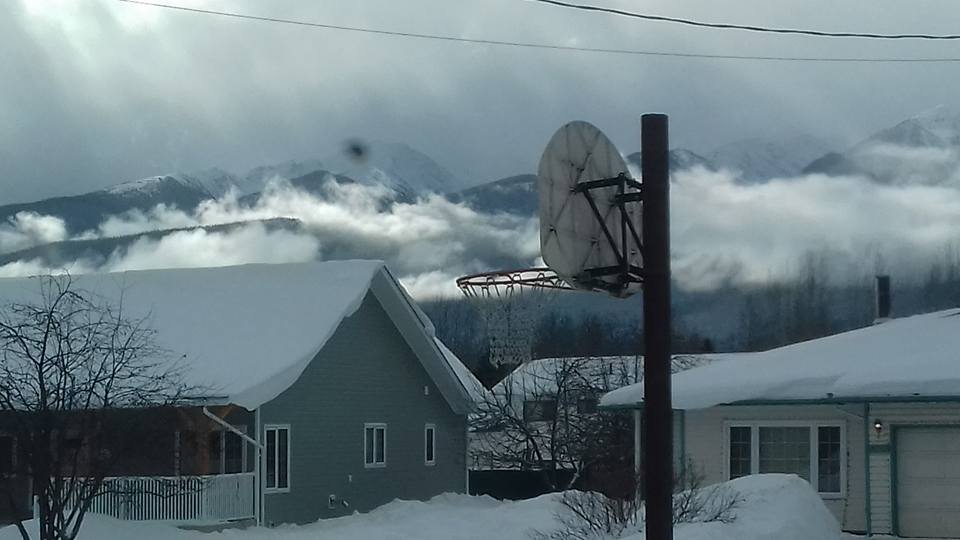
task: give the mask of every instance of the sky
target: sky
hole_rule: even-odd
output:
[[[957,64],[807,64],[662,58],[523,49],[399,38],[233,19],[102,0],[7,0],[0,8],[0,74],[0,202],[15,202],[83,192],[143,176],[217,166],[237,173],[265,163],[322,157],[351,138],[404,142],[426,153],[469,184],[535,170],[543,146],[557,127],[571,119],[586,119],[603,128],[625,153],[638,148],[639,116],[647,111],[670,114],[672,145],[705,153],[725,143],[749,137],[809,133],[843,147],[878,129],[940,104],[960,106],[955,90],[960,78]],[[458,1],[440,0],[273,1],[168,0],[179,5],[346,25],[467,37],[584,46],[730,54],[825,56],[960,56],[960,42],[892,42],[761,35],[745,32],[698,29],[557,8],[525,0]],[[950,0],[927,0],[921,4],[886,0],[863,3],[815,0],[712,2],[707,0],[603,1],[602,5],[709,21],[853,31],[951,33],[960,7]]]

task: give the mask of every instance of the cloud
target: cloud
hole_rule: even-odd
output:
[[[259,262],[295,262],[317,259],[382,258],[418,298],[453,293],[455,277],[492,268],[528,266],[534,263],[539,251],[536,219],[507,215],[482,214],[436,195],[410,203],[389,201],[390,192],[383,187],[336,183],[330,179],[319,193],[308,193],[280,180],[273,181],[256,203],[242,203],[235,194],[204,202],[191,214],[162,204],[147,211],[137,210],[106,218],[95,231],[86,232],[79,239],[108,238],[164,229],[207,226],[244,222],[249,224],[215,231],[200,229],[176,231],[159,238],[141,237],[129,245],[118,246],[104,261],[80,260],[68,269],[75,273],[160,268],[215,266]],[[0,268],[0,275],[25,275],[58,269],[45,267],[41,261],[20,261]],[[302,225],[298,230],[271,230],[256,221],[280,217],[297,219]]]
[[[58,217],[42,215],[35,212],[18,212],[8,223],[0,223],[0,253],[10,252],[48,243],[60,241],[67,238],[67,233],[64,221]]]
[[[237,20],[103,0],[9,1],[0,25],[7,54],[0,56],[0,71],[6,75],[0,89],[0,190],[10,202],[86,191],[133,178],[217,166],[237,171],[266,163],[323,156],[349,137],[402,141],[422,149],[460,177],[479,182],[531,171],[552,131],[567,121],[584,118],[604,128],[626,153],[638,149],[639,115],[655,111],[670,113],[674,144],[703,152],[740,138],[798,131],[845,139],[860,136],[939,103],[956,104],[956,74],[935,64],[865,65],[717,61],[577,53],[438,42]],[[477,2],[369,0],[354,2],[170,0],[173,4],[338,24],[484,38],[616,48],[745,54],[852,56],[868,53],[862,41],[804,39],[696,29],[562,9],[514,0]],[[646,12],[708,20],[783,25],[785,13],[794,26],[887,30],[910,27],[949,33],[959,7],[948,0],[930,0],[923,11],[898,0],[876,0],[869,20],[858,6],[840,6],[820,0],[822,9],[810,8],[810,0],[721,2],[652,0],[642,4]],[[942,52],[934,43],[872,44],[868,54],[934,56]],[[503,21],[523,21],[522,28]]]
[[[838,281],[861,277],[877,270],[876,261],[882,258],[888,266],[884,270],[904,276],[916,276],[947,247],[960,241],[960,190],[942,186],[921,185],[882,185],[862,177],[813,175],[772,181],[755,185],[739,185],[730,173],[698,169],[675,175],[672,196],[672,227],[675,276],[688,287],[711,288],[726,282],[756,283],[791,274],[802,254],[822,251],[831,263],[831,276]]]

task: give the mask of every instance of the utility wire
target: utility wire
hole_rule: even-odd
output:
[[[940,35],[916,33],[892,34],[853,32],[835,32],[801,29],[777,28],[726,23],[712,23],[680,18],[652,15],[599,6],[573,3],[560,0],[527,0],[560,7],[611,14],[650,21],[665,22],[685,25],[703,28],[740,30],[764,33],[801,35],[820,37],[858,38],[893,40],[915,39],[926,40],[960,40],[960,34],[946,34]]]
[[[307,27],[418,39],[548,50],[639,56],[723,60],[805,62],[844,63],[960,63],[960,57],[821,57],[746,55],[731,55],[648,50],[582,47],[552,44],[485,39],[473,39],[446,35],[406,32],[360,27],[347,26],[273,17],[258,16],[238,13],[187,7],[142,0],[117,0],[120,2],[188,12],[248,20],[294,25]]]

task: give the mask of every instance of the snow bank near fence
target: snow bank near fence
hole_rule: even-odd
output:
[[[531,531],[550,531],[558,527],[555,515],[561,509],[556,496],[544,496],[524,501],[501,502],[491,498],[448,494],[425,501],[395,501],[369,513],[322,521],[304,526],[283,526],[272,529],[255,528],[209,533],[180,530],[168,524],[125,522],[99,516],[88,517],[78,540],[395,540],[530,540]],[[744,501],[736,511],[737,519],[734,523],[681,524],[676,531],[676,540],[839,540],[840,534],[838,523],[806,481],[790,475],[763,475],[732,480],[728,485],[740,493]],[[19,536],[14,526],[0,529],[0,540],[18,540]],[[644,540],[643,533],[628,536],[627,540]],[[36,524],[28,524],[33,531]]]

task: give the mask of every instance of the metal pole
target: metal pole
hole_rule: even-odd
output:
[[[645,489],[646,517],[645,532],[647,540],[673,540],[672,505],[674,479],[673,468],[673,430],[671,396],[671,325],[669,189],[668,117],[662,114],[647,114],[642,116],[642,152],[644,305],[644,340],[645,344],[644,383],[645,408],[643,478]]]

